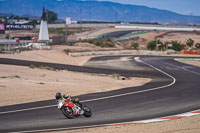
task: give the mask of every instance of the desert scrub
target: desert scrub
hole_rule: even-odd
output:
[[[16,78],[20,78],[21,77],[17,75],[13,76]]]
[[[29,67],[33,69],[36,68],[42,69],[55,71],[55,69],[53,67],[40,65],[41,66],[36,66],[33,64],[32,63]]]
[[[6,76],[1,76],[1,78],[9,78]]]
[[[34,64],[31,64],[29,67],[33,69],[36,67]]]
[[[55,69],[53,67],[45,66],[42,65],[38,67],[41,69],[50,70],[55,71]]]
[[[38,84],[43,85],[46,83],[41,82]]]

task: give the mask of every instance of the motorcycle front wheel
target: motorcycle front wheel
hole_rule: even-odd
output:
[[[84,112],[84,116],[87,117],[91,117],[92,116],[92,112],[90,108],[89,107],[84,105],[83,108]]]
[[[74,117],[73,111],[72,108],[68,107],[63,107],[62,110],[62,112],[65,116],[66,117],[70,119],[73,119]]]

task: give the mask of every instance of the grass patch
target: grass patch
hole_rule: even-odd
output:
[[[4,46],[0,46],[0,50],[5,50],[7,48]]]
[[[93,44],[100,47],[115,47],[115,42],[110,38],[108,37],[103,40],[94,40],[96,39],[91,40],[87,40],[88,43]]]
[[[3,76],[0,78],[9,78],[7,76]]]
[[[45,85],[46,84],[42,82],[38,83],[41,85]]]
[[[33,69],[37,67],[33,64],[32,63],[29,67]]]
[[[55,71],[55,69],[53,67],[45,66],[42,65],[38,67],[41,69],[50,70]]]
[[[66,35],[70,35],[76,33],[80,33],[86,31],[90,30],[89,29],[77,28],[49,28],[49,33],[52,34]]]
[[[36,68],[48,70],[56,71],[56,69],[52,68],[54,67],[39,65],[41,66],[37,66],[33,64],[32,63],[29,67],[33,69]]]
[[[17,75],[13,76],[16,78],[20,78],[21,77]]]
[[[0,77],[1,78],[5,78],[3,79],[8,78],[12,78],[10,79],[15,78],[20,78],[20,76],[16,75],[14,76],[4,76]]]

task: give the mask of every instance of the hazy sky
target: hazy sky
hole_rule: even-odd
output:
[[[182,14],[189,15],[196,15],[200,16],[200,0],[97,0],[100,1],[111,1],[120,3],[131,4],[138,5],[142,5],[154,8],[164,9],[168,10]]]

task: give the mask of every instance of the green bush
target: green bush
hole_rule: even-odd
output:
[[[20,78],[20,76],[16,75],[15,74],[15,78]]]
[[[33,69],[36,67],[34,64],[31,64],[29,67]]]
[[[88,40],[87,42],[91,44],[95,44],[95,40]]]
[[[188,47],[192,47],[194,43],[194,40],[190,39],[192,38],[189,38],[186,43]]]
[[[159,40],[155,40],[150,42],[149,42],[147,46],[147,49],[150,50],[155,50],[156,49],[156,45],[159,44],[164,44]]]
[[[7,76],[3,76],[0,78],[9,78]]]
[[[131,45],[131,48],[136,49],[138,49],[139,45],[139,43],[135,42],[134,41]]]
[[[182,44],[177,41],[172,41],[169,43],[173,44],[172,48],[170,48],[176,51],[182,51],[185,47],[186,46]]]
[[[109,38],[108,38],[104,40],[88,40],[87,42],[91,44],[93,44],[100,47],[114,47],[115,45],[113,41]]]
[[[196,43],[195,46],[197,49],[200,49],[200,43]]]
[[[98,41],[96,41],[95,44],[97,46],[102,46],[102,42]]]

